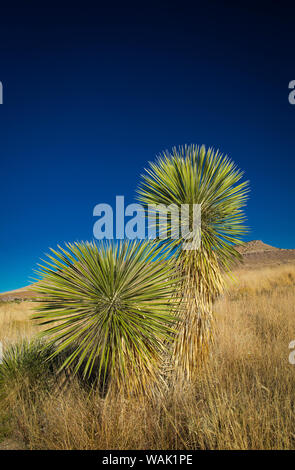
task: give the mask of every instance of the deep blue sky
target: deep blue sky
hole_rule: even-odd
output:
[[[211,145],[228,154],[244,170],[251,184],[251,197],[247,208],[248,224],[251,230],[247,239],[259,239],[282,248],[295,248],[294,195],[294,141],[295,107],[288,103],[288,83],[295,78],[294,45],[294,10],[279,5],[266,8],[239,6],[226,2],[195,2],[193,7],[185,2],[158,2],[162,5],[155,6],[150,2],[137,2],[137,6],[123,2],[107,7],[99,3],[81,2],[76,7],[72,2],[48,3],[27,1],[13,7],[0,5],[0,77],[4,91],[4,104],[0,105],[1,213],[0,248],[0,292],[29,284],[33,268],[49,247],[67,241],[93,239],[93,207],[99,202],[114,203],[116,195],[125,195],[127,203],[133,201],[139,176],[148,161],[161,151],[180,144],[191,143]]]

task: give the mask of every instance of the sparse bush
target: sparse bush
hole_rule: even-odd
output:
[[[32,399],[34,395],[42,389],[48,391],[56,379],[56,374],[57,369],[56,364],[51,361],[50,358],[54,351],[53,347],[45,344],[39,340],[34,340],[30,341],[25,339],[18,343],[11,345],[4,351],[2,363],[0,365],[0,398],[2,402],[9,399],[11,395],[18,397],[26,397]]]

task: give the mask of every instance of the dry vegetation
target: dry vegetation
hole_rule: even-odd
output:
[[[257,270],[241,271],[237,273],[237,282],[229,287],[227,294],[216,303],[216,343],[206,370],[200,372],[197,384],[187,390],[172,389],[174,393],[153,403],[146,400],[107,402],[75,382],[62,392],[45,390],[41,387],[33,396],[31,392],[19,394],[16,386],[7,399],[2,401],[0,415],[0,439],[13,439],[30,449],[285,449],[295,449],[295,367],[288,362],[290,340],[295,339],[295,266],[287,265]],[[16,303],[3,303],[0,307],[0,340],[6,343],[34,334],[34,327],[29,320],[31,302]]]
[[[5,348],[9,344],[14,343],[24,338],[28,338],[32,336],[36,332],[36,328],[30,320],[30,316],[32,312],[32,303],[27,301],[23,302],[7,302],[3,301],[5,302],[0,302],[0,340]]]

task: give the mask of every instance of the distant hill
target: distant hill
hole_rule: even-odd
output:
[[[295,249],[283,249],[279,248],[266,244],[260,240],[252,240],[240,246],[238,250],[243,256],[243,263],[238,265],[239,268],[254,269],[261,267],[277,265],[289,263],[295,263]]]
[[[6,301],[25,300],[29,300],[34,297],[34,294],[28,289],[32,286],[27,286],[22,288],[15,290],[3,293],[0,293],[0,302],[2,301]]]
[[[281,249],[267,244],[259,240],[254,240],[247,242],[237,248],[242,255],[243,258],[242,263],[237,263],[236,269],[258,269],[261,267],[270,266],[274,266],[289,263],[295,264],[295,249]],[[33,293],[29,291],[29,286],[15,290],[0,294],[0,301],[30,300],[34,297]]]
[[[280,250],[280,249],[267,244],[266,244],[260,240],[253,240],[243,244],[243,245],[238,248],[238,251],[243,254],[254,253],[264,252],[269,251],[276,251]]]

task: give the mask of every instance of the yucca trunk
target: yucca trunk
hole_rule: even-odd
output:
[[[185,380],[191,381],[195,380],[199,370],[208,354],[214,338],[214,315],[213,308],[214,300],[222,291],[224,283],[222,274],[215,255],[211,253],[210,255],[204,251],[195,251],[193,255],[184,251],[179,255],[178,264],[183,280],[179,288],[181,300],[178,316],[180,320],[177,325],[177,334],[172,349],[171,361],[173,366],[173,372],[177,380],[177,383],[181,383]]]

